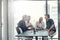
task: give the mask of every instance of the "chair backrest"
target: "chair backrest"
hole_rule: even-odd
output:
[[[55,33],[50,36],[52,37],[56,35],[56,31]]]
[[[23,33],[22,29],[19,27],[20,32]]]
[[[18,34],[22,33],[23,32],[21,28],[20,27],[16,27],[16,30]]]

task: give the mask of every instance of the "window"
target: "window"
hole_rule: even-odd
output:
[[[14,5],[14,30],[17,30],[15,28],[17,27],[17,23],[21,20],[23,15],[27,15],[31,16],[31,20],[30,20],[34,27],[35,27],[36,21],[38,21],[40,17],[43,17],[43,19],[46,12],[45,11],[45,1],[18,1],[16,2],[15,0]],[[45,20],[44,21],[45,23]],[[16,34],[16,31],[15,32]]]

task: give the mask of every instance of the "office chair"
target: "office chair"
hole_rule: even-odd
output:
[[[18,34],[19,34],[23,33],[22,29],[20,27],[16,27],[16,30]],[[17,39],[20,40],[20,39],[21,38],[21,39],[22,40],[23,40],[22,37],[17,37],[19,38]]]
[[[23,33],[22,29],[20,27],[16,27],[16,30],[18,34],[19,34]]]
[[[22,29],[20,27],[16,27],[16,30],[18,34],[19,34],[23,33]],[[25,40],[32,39],[32,38],[23,37],[19,37],[18,36],[18,40],[20,40],[20,39],[21,38],[21,40]]]
[[[54,39],[52,38],[56,35],[56,31],[54,34],[50,35],[51,39],[52,40]]]

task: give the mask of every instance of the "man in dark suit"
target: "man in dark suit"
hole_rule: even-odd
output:
[[[24,20],[22,20],[18,23],[18,27],[20,27],[21,28],[24,33],[28,28],[27,28]]]
[[[20,34],[19,28],[21,28],[23,32],[27,31],[29,29],[33,29],[33,27],[31,23],[30,22],[30,16],[24,15],[22,20],[20,21],[19,21],[17,29],[17,33]],[[30,36],[29,38],[31,38]],[[29,40],[29,39],[28,38],[28,40]]]

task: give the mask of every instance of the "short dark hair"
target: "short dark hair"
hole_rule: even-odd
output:
[[[49,14],[45,14],[45,17],[46,15],[49,19],[50,17],[50,15]]]

